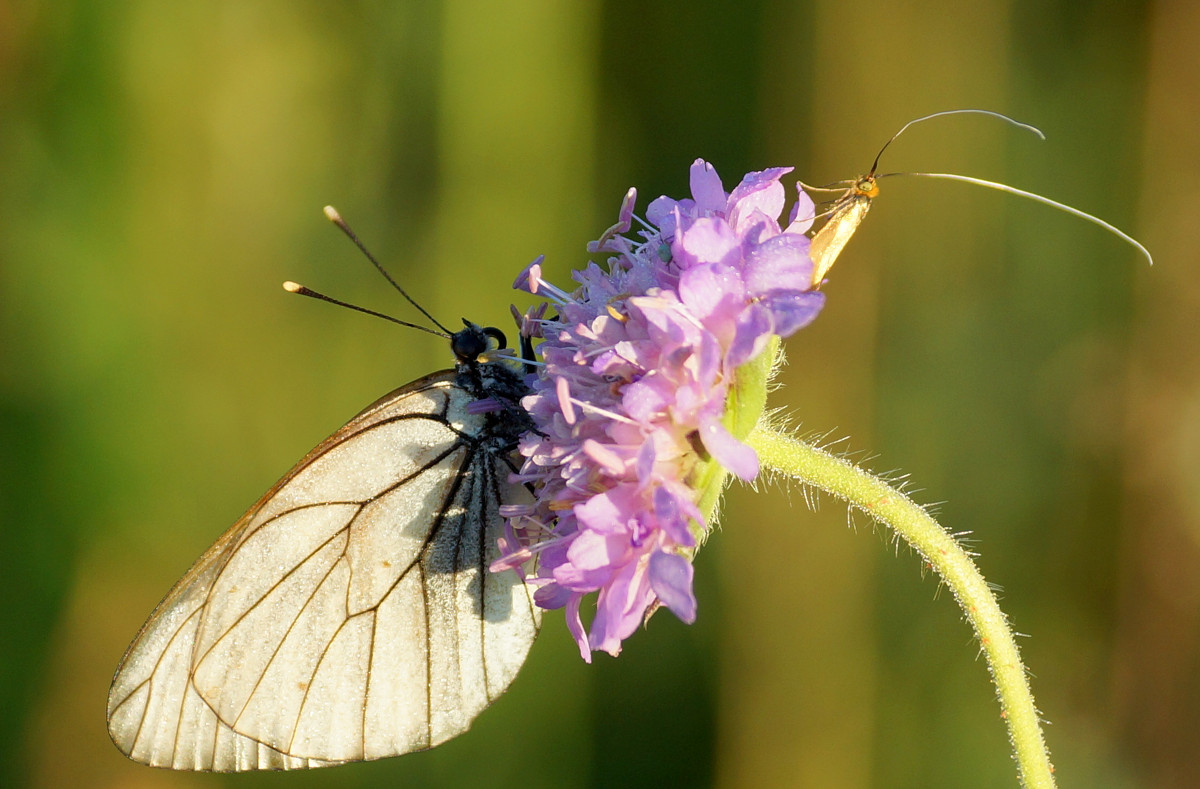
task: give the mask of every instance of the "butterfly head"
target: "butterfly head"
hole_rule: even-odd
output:
[[[507,347],[507,340],[504,334],[499,329],[492,327],[482,327],[463,318],[465,328],[451,335],[451,349],[459,363],[468,363],[481,361],[480,357],[492,349],[502,349]]]

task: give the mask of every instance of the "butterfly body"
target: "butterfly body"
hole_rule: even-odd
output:
[[[517,402],[527,389],[519,374],[501,362],[480,362],[470,343],[454,369],[431,374],[383,396],[310,452],[198,560],[156,609],[130,646],[109,690],[109,733],[120,749],[135,761],[174,769],[228,771],[302,768],[379,758],[432,747],[466,730],[475,716],[506,690],[526,657],[541,621],[530,591],[514,572],[491,573],[503,527],[499,505],[529,501],[528,490],[507,480],[515,467],[508,456],[531,422]]]

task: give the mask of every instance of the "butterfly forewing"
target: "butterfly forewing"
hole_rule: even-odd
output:
[[[539,626],[539,611],[516,573],[489,573],[503,526],[498,505],[526,500],[527,491],[506,481],[511,469],[500,447],[512,436],[495,436],[495,423],[466,407],[480,395],[461,385],[462,370],[434,374],[400,389],[368,408],[309,454],[204,555],[158,607],[128,651],[109,692],[109,728],[114,741],[131,758],[154,766],[221,771],[310,767],[394,755],[431,747],[465,730],[477,714],[507,688],[523,662]]]

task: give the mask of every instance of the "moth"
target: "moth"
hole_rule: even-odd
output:
[[[826,221],[811,238],[810,255],[813,262],[812,287],[818,287],[866,216],[879,192],[878,179],[903,175],[966,182],[1006,192],[1048,205],[1098,225],[1135,247],[1152,264],[1154,259],[1142,244],[1112,225],[1090,214],[1051,199],[1004,184],[956,174],[936,173],[877,173],[881,157],[888,147],[911,126],[941,116],[963,114],[979,114],[994,117],[1031,132],[1044,141],[1045,135],[1037,128],[996,112],[976,109],[958,109],[934,113],[909,121],[884,144],[877,154],[869,171],[856,179],[820,187],[801,184],[809,192],[838,192],[826,214]]]

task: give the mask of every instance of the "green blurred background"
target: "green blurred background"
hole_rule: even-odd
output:
[[[905,120],[950,107],[990,107],[1044,128],[1046,143],[985,118],[948,118],[915,128],[888,152],[884,169],[961,172],[1017,185],[1093,211],[1141,238],[1157,255],[1155,268],[1100,229],[1009,196],[952,183],[894,178],[834,271],[822,319],[788,343],[790,362],[772,402],[882,470],[903,469],[952,530],[968,532],[1023,641],[1062,787],[1186,787],[1200,782],[1200,288],[1196,283],[1196,182],[1200,172],[1200,4],[983,1],[955,4],[876,2],[355,2],[0,2],[0,700],[0,785],[56,787],[585,786],[1014,787],[1016,776],[984,663],[951,599],[911,553],[831,499],[812,514],[798,491],[733,489],[721,531],[698,559],[699,622],[689,628],[662,614],[618,658],[582,664],[559,616],[553,614],[515,687],[464,736],[429,753],[310,773],[225,777],[170,774],[129,763],[109,742],[103,722],[108,680],[131,635],[187,565],[299,456],[375,397],[448,361],[440,341],[282,293],[285,278],[406,318],[412,315],[319,212],[334,203],[406,286],[439,316],[505,324],[514,274],[540,252],[558,283],[584,259],[583,244],[612,222],[624,189],[685,196],[690,161],[710,159],[732,187],[744,171],[788,163],[808,183],[854,177]]]

